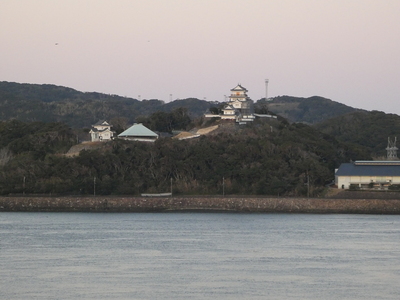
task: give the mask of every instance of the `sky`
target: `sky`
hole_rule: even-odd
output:
[[[400,0],[0,0],[0,81],[42,84],[52,84],[70,87],[80,91],[113,94],[140,99],[158,99],[167,101],[192,97],[212,101],[222,101],[238,83],[248,89],[248,94],[254,101],[266,96],[265,79],[269,80],[268,97],[287,95],[298,97],[320,96],[357,108],[400,114]]]

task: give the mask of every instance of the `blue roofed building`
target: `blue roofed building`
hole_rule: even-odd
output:
[[[348,189],[352,186],[361,189],[388,189],[392,185],[400,185],[400,161],[356,161],[354,162],[341,164],[339,168],[335,172],[335,182],[339,189]]]

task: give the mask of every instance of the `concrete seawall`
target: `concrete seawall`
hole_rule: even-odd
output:
[[[222,197],[180,197],[158,198],[130,197],[0,197],[0,212],[161,212],[184,211],[192,211],[207,212],[211,211],[252,213],[336,213],[359,214],[400,214],[400,200],[386,199],[354,199],[292,198]]]

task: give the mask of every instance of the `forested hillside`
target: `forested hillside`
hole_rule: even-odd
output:
[[[0,167],[5,166],[10,162],[14,161],[18,161],[17,168],[34,161],[39,161],[44,160],[46,156],[55,154],[64,153],[73,145],[76,143],[76,136],[70,128],[64,124],[60,123],[48,123],[38,122],[26,123],[15,120],[5,122],[0,122]]]
[[[18,193],[73,194],[92,194],[94,190],[94,178],[96,178],[96,194],[137,194],[145,192],[168,192],[172,181],[174,194],[222,194],[222,183],[224,179],[226,194],[306,195],[307,191],[306,183],[309,177],[311,195],[319,195],[323,190],[325,185],[334,179],[334,168],[351,159],[370,159],[369,154],[361,147],[350,146],[303,124],[290,124],[284,120],[258,120],[252,125],[243,128],[237,127],[233,130],[222,130],[212,135],[203,136],[198,139],[180,141],[167,138],[160,139],[154,143],[145,143],[117,140],[102,144],[100,149],[80,152],[79,156],[67,157],[61,154],[74,142],[74,133],[63,124],[22,123],[18,121],[2,122],[0,128],[0,152],[2,156],[0,167],[0,194]]]
[[[147,116],[158,111],[163,111],[167,112],[180,107],[187,108],[188,114],[193,118],[204,114],[213,104],[209,102],[192,98],[173,101],[169,103],[165,103],[159,100],[146,100],[140,101],[136,99],[98,93],[83,93],[70,88],[52,85],[23,84],[7,82],[0,82],[0,121],[15,119],[27,122],[41,121],[44,122],[63,122],[75,128],[89,127],[99,120],[105,119],[110,120],[114,118],[125,118],[130,125],[140,116]]]
[[[334,101],[321,97],[316,96],[307,98],[294,97],[288,96],[280,96],[272,99],[271,101],[265,102],[265,99],[259,100],[257,104],[263,103],[267,104],[269,110],[274,113],[279,115],[287,119],[292,122],[301,122],[310,124],[314,124],[338,116],[357,111],[356,109]]]
[[[334,180],[334,170],[343,162],[384,157],[388,136],[395,137],[400,131],[400,116],[378,112],[358,111],[344,105],[318,97],[303,99],[285,96],[276,98],[271,102],[258,101],[254,108],[260,113],[276,112],[290,117],[292,121],[313,123],[324,121],[313,126],[290,122],[280,116],[276,119],[263,118],[243,127],[236,124],[198,118],[208,109],[218,112],[222,104],[193,99],[179,100],[167,103],[157,100],[138,100],[112,95],[79,92],[72,89],[50,85],[35,85],[0,82],[0,194],[30,193],[59,194],[93,194],[95,181],[97,194],[134,194],[169,191],[172,178],[174,194],[221,194],[223,181],[226,194],[306,195],[308,179],[312,197],[321,194],[325,185]],[[171,132],[177,129],[186,130],[207,125],[220,125],[219,129],[197,139],[180,141],[169,138],[162,138],[151,144],[118,140],[100,144],[96,150],[82,150],[78,156],[68,157],[64,155],[89,130],[80,128],[88,127],[101,119],[108,119],[114,125],[113,129],[119,132],[135,121],[139,121],[155,131]]]
[[[400,137],[400,116],[393,114],[387,114],[383,112],[376,111],[368,112],[362,111],[364,112],[356,112],[337,117],[315,125],[315,128],[320,131],[335,137],[339,140],[345,142],[366,147],[374,158],[384,158],[386,155],[386,149],[389,137],[393,140],[395,136]]]

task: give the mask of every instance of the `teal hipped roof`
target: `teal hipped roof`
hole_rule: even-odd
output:
[[[117,136],[120,137],[133,137],[131,136],[140,137],[158,137],[158,135],[146,127],[141,124],[135,124]]]

